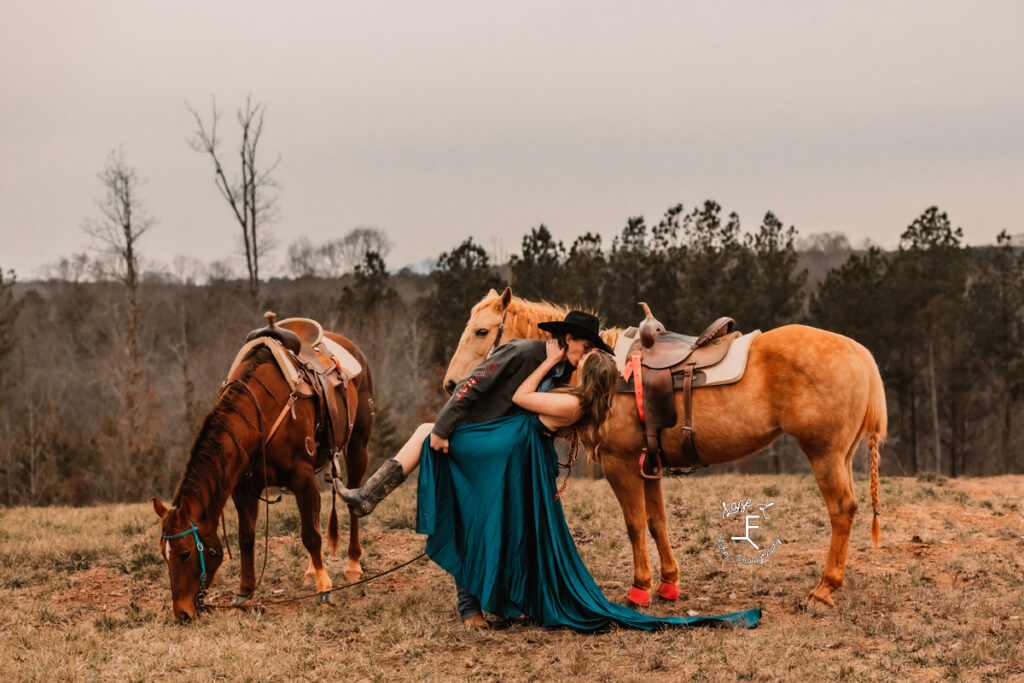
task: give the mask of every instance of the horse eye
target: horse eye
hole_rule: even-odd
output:
[[[485,328],[480,328],[476,330],[476,334],[478,337],[482,337],[486,336],[490,332]]]
[[[212,556],[216,556],[218,554],[216,550],[213,548],[208,548],[209,552]]]
[[[182,561],[188,561],[191,555],[191,551],[187,551],[179,554]]]

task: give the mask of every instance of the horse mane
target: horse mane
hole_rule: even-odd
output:
[[[191,448],[191,452],[173,498],[173,505],[179,508],[184,498],[197,502],[204,510],[210,509],[214,504],[226,501],[229,491],[224,490],[230,479],[229,466],[231,455],[239,456],[246,455],[241,453],[225,454],[220,436],[232,434],[230,416],[239,414],[235,407],[236,400],[250,401],[246,391],[236,383],[232,383],[221,395],[214,407],[207,415]],[[245,384],[262,365],[268,362],[275,362],[271,350],[264,345],[249,357],[249,361],[240,374],[237,381]],[[237,450],[232,443],[230,450]],[[234,434],[234,439],[238,439],[240,435]]]
[[[546,338],[547,333],[543,332],[537,327],[537,323],[562,320],[570,309],[565,306],[551,303],[544,300],[536,302],[513,296],[509,302],[506,323],[505,339],[519,338],[530,339],[539,339]],[[621,332],[621,328],[610,328],[602,331],[601,336],[604,341],[613,347]],[[474,312],[485,306],[497,303],[500,299],[500,294],[495,297],[486,299],[480,302]],[[597,316],[596,312],[584,307],[576,308]]]

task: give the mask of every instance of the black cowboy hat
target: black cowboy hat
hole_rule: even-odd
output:
[[[612,349],[599,337],[599,321],[596,316],[579,310],[570,310],[562,321],[543,322],[538,324],[539,328],[553,334],[572,334],[574,338],[584,339],[590,342],[597,348],[607,353],[613,353]]]

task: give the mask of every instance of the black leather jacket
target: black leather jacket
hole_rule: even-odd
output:
[[[484,360],[468,375],[459,382],[449,400],[438,414],[432,432],[442,438],[449,439],[456,425],[483,422],[508,415],[518,410],[512,400],[513,395],[520,385],[546,358],[545,340],[512,339],[500,346],[490,358]],[[564,384],[572,374],[567,372],[556,380],[555,387]]]

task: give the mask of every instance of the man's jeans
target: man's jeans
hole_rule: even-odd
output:
[[[482,615],[482,610],[479,600],[469,592],[470,591],[456,581],[457,597],[457,606],[460,616],[463,620],[474,615]]]

